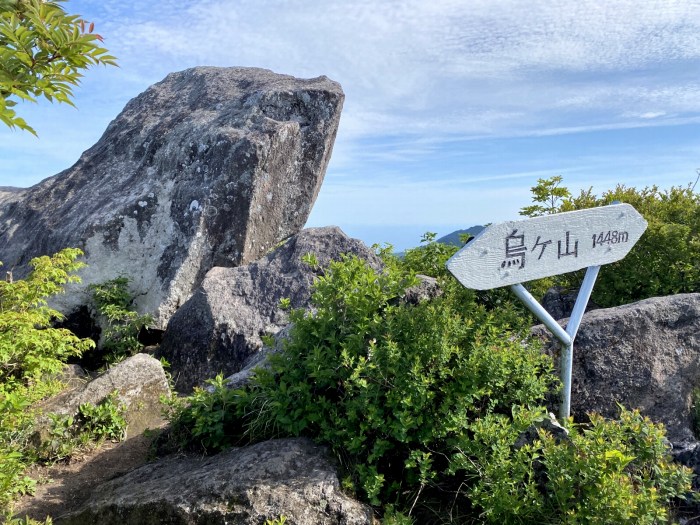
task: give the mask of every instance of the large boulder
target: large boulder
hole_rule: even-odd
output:
[[[335,469],[323,449],[304,439],[280,439],[261,443],[248,447],[228,450],[212,457],[171,457],[146,465],[97,487],[92,496],[79,510],[55,520],[60,525],[137,525],[163,523],[174,525],[216,524],[259,525],[285,516],[288,525],[372,525],[373,511],[342,493]]]
[[[305,229],[259,261],[234,268],[215,267],[209,271],[201,285],[192,296],[173,316],[165,332],[158,354],[169,360],[177,391],[186,391],[219,373],[229,375],[240,371],[248,359],[263,347],[261,336],[275,334],[288,323],[288,312],[280,306],[280,299],[288,298],[291,308],[308,308],[313,281],[331,261],[340,259],[343,254],[352,254],[366,260],[377,270],[382,266],[379,258],[359,240],[347,237],[337,226]],[[314,254],[318,263],[318,267],[312,267],[301,260],[305,254]]]
[[[693,392],[700,384],[700,294],[682,294],[644,300],[636,303],[613,308],[595,310],[585,314],[574,344],[571,408],[576,419],[584,419],[587,412],[595,412],[614,418],[619,412],[618,402],[630,410],[636,408],[656,422],[664,423],[669,438],[674,444],[693,440]],[[532,329],[535,335],[549,341],[546,351],[555,357],[559,364],[560,346],[552,338],[545,327],[541,325]]]
[[[83,284],[72,287],[56,306],[67,314],[85,302],[85,287],[123,275],[131,277],[139,312],[153,314],[157,327],[164,327],[174,311],[186,301],[212,266],[236,266],[258,259],[277,243],[302,229],[320,188],[331,153],[344,97],[340,85],[324,77],[303,80],[261,69],[199,67],[171,74],[128,103],[95,145],[85,152],[74,166],[28,189],[0,188],[0,259],[17,279],[26,274],[29,259],[73,246],[85,250],[88,267],[81,273]]]

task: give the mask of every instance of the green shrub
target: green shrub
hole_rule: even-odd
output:
[[[96,309],[107,321],[107,327],[101,341],[101,349],[106,355],[107,363],[113,363],[136,354],[143,349],[143,345],[138,339],[139,332],[145,327],[153,323],[151,315],[139,315],[132,307],[133,297],[128,289],[129,279],[125,277],[119,277],[100,284],[94,284],[89,286]]]
[[[75,260],[83,253],[76,249],[65,249],[51,257],[45,256],[33,259],[30,264],[33,269],[26,279],[15,281],[0,281],[0,385],[6,392],[18,385],[25,385],[36,382],[46,375],[58,373],[68,357],[79,355],[94,345],[90,340],[78,338],[68,330],[52,327],[52,321],[63,318],[59,312],[47,306],[47,300],[50,296],[61,293],[65,284],[80,280],[73,274],[85,264]]]
[[[437,234],[433,232],[426,232],[421,239],[421,246],[415,248],[407,249],[404,253],[402,263],[402,267],[417,274],[422,274],[437,278],[443,278],[449,275],[445,265],[446,261],[460,249],[456,246],[442,243],[436,241]],[[385,260],[387,255],[385,251],[382,255]]]
[[[118,392],[114,391],[100,402],[96,405],[89,403],[84,403],[79,406],[78,417],[79,433],[83,433],[88,435],[91,441],[99,442],[106,440],[121,441],[126,436],[127,423],[124,417],[125,410],[125,406],[118,401]]]
[[[379,275],[357,257],[330,264],[325,275],[317,280],[312,299],[314,313],[291,312],[294,328],[285,352],[272,358],[272,370],[258,370],[254,385],[246,391],[228,391],[221,385],[216,385],[212,394],[199,390],[190,398],[190,409],[179,413],[177,426],[190,429],[194,439],[203,440],[201,429],[212,432],[204,443],[209,449],[278,435],[310,436],[331,447],[347,467],[350,478],[363,496],[375,505],[401,498],[437,478],[447,466],[445,452],[459,439],[471,420],[490,413],[509,413],[513,404],[539,403],[552,385],[551,362],[534,347],[525,347],[505,333],[497,318],[474,302],[468,311],[455,307],[455,299],[449,295],[414,307],[398,302],[406,287],[416,283],[410,274],[393,269]]]
[[[543,433],[532,445],[514,447],[519,435],[546,415],[542,400],[556,385],[550,360],[520,332],[510,330],[511,323],[497,309],[450,285],[447,274],[440,277],[445,286],[443,296],[413,307],[400,301],[405,288],[416,283],[414,275],[395,260],[379,275],[358,258],[348,257],[331,265],[315,283],[311,311],[291,311],[292,331],[284,350],[271,358],[271,368],[258,370],[248,388],[229,391],[220,377],[210,383],[210,390],[199,389],[187,400],[179,402],[171,415],[179,437],[190,446],[203,446],[209,453],[228,446],[280,436],[308,436],[332,449],[343,468],[342,487],[386,512],[387,523],[478,523],[501,521],[508,523],[606,523],[607,516],[632,516],[640,523],[663,523],[670,500],[689,489],[687,471],[669,464],[662,429],[624,411],[620,422],[607,422],[592,415],[592,426],[573,429],[570,443],[558,443]],[[592,501],[598,490],[605,503]],[[436,257],[446,256],[438,246]]]
[[[22,453],[12,447],[8,447],[0,442],[0,515],[8,511],[12,501],[16,496],[33,492],[35,481],[23,474],[28,465],[26,460]]]
[[[508,288],[500,288],[480,291],[464,288],[448,271],[446,267],[447,260],[459,250],[457,246],[440,243],[435,240],[436,234],[428,231],[421,239],[422,245],[405,251],[403,258],[400,262],[385,250],[380,254],[386,263],[402,270],[437,278],[441,289],[446,294],[452,297],[456,308],[462,308],[465,312],[471,310],[475,303],[480,305],[487,310],[497,312],[500,326],[515,329],[529,329],[535,316],[516,298]],[[530,283],[530,292],[536,296],[542,295],[553,283],[543,280]],[[465,238],[465,243],[470,239]]]
[[[76,260],[83,253],[76,249],[66,249],[50,257],[46,256],[33,259],[30,263],[32,270],[25,279],[0,281],[0,514],[7,514],[11,501],[15,496],[32,490],[34,482],[23,473],[31,459],[28,444],[34,418],[32,406],[35,402],[57,392],[61,385],[55,378],[68,357],[77,356],[95,345],[91,340],[78,338],[68,330],[53,327],[51,323],[62,318],[61,314],[47,305],[50,297],[62,292],[65,284],[80,281],[75,274],[84,264]]]
[[[223,375],[219,374],[216,378],[207,381],[208,388],[195,387],[193,393],[185,399],[174,396],[163,400],[166,406],[166,417],[171,420],[170,439],[175,441],[182,448],[216,452],[239,443],[243,434],[240,424],[239,411],[241,407],[240,397],[243,392],[230,389],[224,383]]]
[[[648,228],[639,241],[624,259],[602,267],[592,297],[594,302],[603,307],[615,306],[655,296],[700,291],[700,194],[694,192],[692,188],[673,187],[668,190],[661,190],[656,186],[648,187],[640,190],[619,185],[613,190],[604,192],[600,197],[595,196],[590,188],[574,198],[566,188],[560,187],[561,177],[554,177],[550,179],[539,179],[537,185],[532,188],[534,201],[540,204],[523,208],[520,213],[530,216],[568,211],[606,205],[616,201],[632,205],[648,221]],[[577,289],[583,276],[582,272],[555,277],[549,283]]]
[[[622,409],[619,421],[607,421],[596,415],[591,415],[591,424],[585,426],[569,425],[570,435],[568,439],[556,439],[547,432],[540,430],[538,439],[523,446],[514,446],[518,436],[518,426],[498,415],[489,416],[473,426],[474,435],[469,452],[455,459],[453,465],[477,476],[479,481],[469,490],[469,497],[473,504],[481,508],[480,515],[486,523],[529,523],[654,524],[667,523],[670,519],[667,508],[675,498],[683,497],[690,489],[691,471],[672,462],[663,429],[638,413]]]
[[[100,445],[104,440],[120,441],[125,438],[127,423],[124,417],[125,407],[118,400],[118,394],[116,390],[97,404],[85,403],[80,405],[76,417],[63,414],[48,414],[51,423],[48,429],[48,439],[40,444],[36,459],[46,462],[60,461],[70,457],[78,450],[88,445]]]
[[[47,516],[44,521],[38,521],[34,519],[27,516],[22,518],[18,518],[8,515],[4,519],[3,523],[6,525],[54,525],[51,517]]]

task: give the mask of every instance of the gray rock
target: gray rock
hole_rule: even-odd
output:
[[[574,344],[572,392],[572,414],[580,420],[589,412],[596,412],[608,417],[616,417],[619,413],[617,402],[630,409],[636,408],[656,422],[664,422],[670,442],[677,443],[694,440],[692,429],[692,392],[700,383],[700,294],[683,294],[673,296],[653,298],[614,308],[596,310],[585,314]],[[549,341],[546,350],[559,363],[559,345],[555,343],[543,325],[532,328],[535,335]]]
[[[304,439],[283,439],[264,442],[248,447],[229,450],[212,457],[171,457],[146,465],[97,487],[89,501],[80,510],[55,520],[60,525],[138,525],[164,523],[174,525],[217,524],[256,525],[285,516],[289,525],[369,525],[373,523],[372,510],[342,494],[334,467],[323,449]]]
[[[131,276],[138,312],[153,314],[158,328],[164,327],[174,311],[188,299],[212,266],[234,266],[256,260],[281,240],[300,231],[319,191],[331,153],[344,97],[340,85],[324,77],[302,80],[260,69],[199,67],[171,74],[128,103],[120,115],[107,128],[100,141],[84,153],[74,166],[28,189],[0,188],[0,259],[17,279],[25,276],[30,258],[56,252],[68,246],[84,249],[88,266],[81,274],[83,283],[72,287],[55,305],[66,314],[85,303],[85,287],[123,275]]]
[[[166,358],[171,365],[171,373],[178,391],[185,392],[219,373],[229,375],[240,371],[248,359],[263,347],[261,335],[273,335],[288,323],[288,313],[280,307],[280,299],[289,298],[291,308],[308,308],[313,281],[332,260],[340,259],[342,254],[354,254],[368,261],[376,270],[382,266],[379,258],[359,240],[349,238],[337,227],[306,229],[260,260],[249,265],[232,268],[214,267],[208,274],[190,299],[173,316],[165,332],[158,355]],[[315,254],[319,268],[312,268],[300,259],[308,253]]]
[[[270,363],[269,358],[274,354],[282,352],[284,347],[285,342],[290,336],[290,332],[294,324],[289,324],[274,335],[274,346],[270,347],[263,344],[262,348],[250,356],[243,364],[240,371],[233,374],[226,378],[225,383],[230,389],[241,389],[246,387],[251,381],[255,374],[255,370],[261,368],[270,368]],[[210,391],[214,390],[211,387]]]
[[[541,303],[545,310],[555,319],[561,319],[569,317],[575,304],[578,294],[578,289],[571,291],[558,286],[549,289],[543,297]],[[592,311],[599,307],[589,300],[585,311]]]
[[[63,393],[44,402],[40,407],[42,413],[64,414],[74,416],[78,413],[79,406],[84,403],[98,404],[113,392],[117,390],[119,400],[126,408],[125,415],[128,425],[126,438],[138,435],[148,428],[156,428],[163,423],[160,399],[161,395],[170,396],[168,381],[160,362],[147,354],[137,354],[108,369],[104,374],[88,382],[75,383]],[[48,424],[48,417],[39,420],[39,435],[34,439],[41,440]]]
[[[422,302],[434,299],[443,293],[439,286],[437,279],[429,276],[419,274],[416,276],[420,282],[416,285],[406,289],[402,302],[412,305],[416,305]]]

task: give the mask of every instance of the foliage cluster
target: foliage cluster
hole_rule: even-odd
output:
[[[670,463],[662,429],[634,413],[623,412],[620,421],[605,421],[593,415],[590,427],[571,427],[571,438],[560,442],[546,432],[524,446],[516,445],[524,431],[547,416],[542,399],[556,386],[551,363],[533,342],[528,342],[492,304],[484,305],[477,295],[449,285],[441,263],[451,248],[429,245],[421,252],[407,253],[404,261],[388,259],[385,271],[379,274],[352,256],[331,264],[315,285],[311,312],[293,311],[290,315],[295,327],[283,352],[272,358],[271,369],[260,369],[247,389],[229,390],[220,377],[174,408],[170,416],[184,446],[198,446],[210,452],[229,446],[277,436],[308,436],[330,447],[345,468],[344,486],[372,504],[386,510],[386,523],[400,524],[438,522],[573,523],[609,523],[608,516],[629,517],[618,523],[665,523],[670,500],[690,489],[688,471]],[[432,272],[443,281],[443,296],[414,306],[400,301],[405,289],[416,283],[415,272]]]
[[[27,461],[28,437],[33,421],[31,407],[34,402],[56,392],[60,385],[55,377],[68,357],[80,355],[84,351],[94,346],[93,341],[80,339],[67,330],[53,327],[51,322],[62,317],[60,313],[48,306],[47,299],[63,291],[64,284],[79,281],[75,273],[84,265],[76,259],[83,253],[76,249],[65,249],[50,257],[44,256],[33,259],[30,263],[32,270],[25,279],[19,280],[8,279],[0,282],[0,512],[4,509],[15,495],[32,490],[33,481],[23,474]]]
[[[448,271],[446,267],[447,260],[459,250],[457,246],[445,244],[435,241],[437,234],[428,231],[421,239],[421,246],[406,250],[400,261],[391,255],[391,249],[384,249],[381,254],[383,259],[389,263],[397,265],[405,271],[421,274],[437,278],[441,289],[460,303],[465,312],[472,308],[474,303],[478,304],[491,311],[496,312],[501,326],[513,329],[526,329],[530,327],[534,318],[528,309],[514,297],[510,290],[503,288],[479,291],[464,288]],[[546,279],[530,283],[530,290],[533,295],[543,295],[551,284]],[[466,244],[470,240],[470,236],[461,236],[461,240]]]
[[[48,430],[48,439],[41,443],[37,452],[37,459],[50,462],[63,460],[73,455],[75,451],[88,446],[100,445],[104,440],[120,441],[124,438],[126,433],[127,423],[124,417],[125,407],[118,400],[118,393],[115,391],[97,404],[85,403],[79,406],[77,417],[60,414],[48,414],[52,424]]]
[[[268,519],[265,521],[265,525],[284,525],[288,521],[287,520],[286,516],[282,515],[281,514],[278,518],[272,519],[273,520]]]
[[[106,439],[120,440],[127,426],[123,414],[124,409],[112,394],[96,405],[87,403],[80,406],[77,417],[61,415],[48,415],[51,421],[47,439],[36,448],[30,440],[37,414],[34,408],[36,402],[57,392],[61,386],[57,378],[67,358],[77,356],[94,347],[94,341],[79,338],[66,329],[53,327],[56,320],[62,320],[62,315],[48,305],[49,298],[63,291],[65,284],[79,281],[76,272],[85,265],[77,259],[83,254],[80,250],[68,248],[54,255],[35,258],[30,263],[32,270],[25,279],[13,280],[8,272],[8,280],[0,281],[0,513],[9,522],[14,522],[8,513],[14,496],[32,491],[36,482],[24,474],[26,467],[35,460],[52,461],[68,458],[78,448],[90,443],[98,443]],[[119,282],[112,288],[106,286],[102,289],[123,292]]]
[[[101,340],[101,351],[105,353],[105,360],[109,363],[114,363],[131,356],[141,351],[143,346],[138,337],[141,330],[151,324],[153,320],[150,315],[140,315],[132,309],[133,297],[128,288],[129,282],[129,277],[120,277],[98,284],[88,286],[92,293],[92,298],[98,313],[106,319],[107,325]]]
[[[284,353],[275,362],[271,371],[258,373],[259,390],[250,392],[252,405],[259,412],[251,423],[254,432],[260,422],[275,421],[274,433],[311,436],[332,446],[349,467],[350,478],[363,496],[374,505],[402,499],[427,486],[451,490],[450,480],[437,480],[450,463],[444,452],[458,445],[470,423],[492,413],[508,414],[514,404],[526,406],[540,402],[551,386],[550,361],[534,347],[523,348],[516,339],[509,338],[498,318],[475,302],[469,311],[450,294],[415,306],[402,305],[398,299],[415,280],[409,272],[389,271],[379,275],[358,259],[350,258],[331,265],[327,275],[316,282],[313,298],[316,313],[293,312],[294,333]]]
[[[656,186],[637,189],[620,185],[596,197],[591,188],[580,192],[579,196],[572,196],[568,189],[561,185],[563,178],[558,176],[547,179],[539,179],[537,185],[532,188],[534,205],[521,209],[523,215],[532,216],[569,211],[610,204],[616,201],[631,204],[648,221],[648,228],[640,240],[625,258],[620,261],[602,267],[592,297],[593,301],[602,306],[609,307],[657,296],[700,291],[700,195],[690,187],[673,187],[667,190],[661,190]],[[575,288],[579,286],[583,274],[577,273],[557,277],[549,282],[568,288]]]
[[[79,83],[83,70],[93,65],[116,65],[116,59],[100,46],[103,37],[94,32],[94,24],[88,24],[78,16],[66,13],[61,6],[62,0],[0,0],[0,121],[12,128],[16,127],[35,134],[34,130],[14,110],[18,100],[35,101],[42,96],[48,100],[72,105],[72,88]]]
[[[486,523],[533,523],[648,524],[667,523],[669,519],[668,506],[674,499],[684,497],[690,486],[691,472],[672,463],[663,427],[652,422],[635,411],[622,410],[618,421],[609,421],[592,413],[590,424],[583,426],[569,424],[569,438],[558,439],[540,429],[538,440],[515,447],[517,426],[503,419],[484,420],[474,427],[474,450],[467,452],[455,464],[479,477],[469,492],[470,499],[483,510],[481,516]],[[514,419],[523,418],[518,413]]]
[[[6,393],[23,386],[30,386],[47,374],[58,373],[67,357],[77,355],[93,346],[92,341],[79,339],[68,330],[51,327],[52,320],[62,318],[61,314],[47,305],[47,298],[63,291],[64,284],[79,280],[74,273],[84,265],[76,259],[83,254],[79,249],[65,249],[51,257],[45,256],[33,259],[29,264],[33,269],[26,279],[0,281],[0,393]]]
[[[227,387],[223,375],[219,374],[215,378],[206,381],[207,388],[196,387],[191,395],[185,398],[175,396],[161,400],[165,406],[165,415],[172,422],[168,438],[180,447],[192,450],[201,450],[207,453],[213,453],[243,442],[244,429],[240,428],[242,408],[241,392]]]

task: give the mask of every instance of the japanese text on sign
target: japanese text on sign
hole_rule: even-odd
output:
[[[545,254],[547,247],[555,242],[552,238],[546,239],[541,235],[536,235],[531,249],[524,229],[520,234],[518,229],[514,229],[504,240],[504,258],[501,264],[501,268],[524,268],[527,259],[533,262],[541,260]],[[556,258],[560,259],[569,256],[578,257],[579,249],[579,240],[573,237],[570,231],[566,231],[563,239],[556,240]],[[626,243],[629,239],[629,233],[625,231],[611,230],[592,235],[592,248],[600,247],[606,244]],[[555,250],[551,249],[548,253],[553,257]]]

